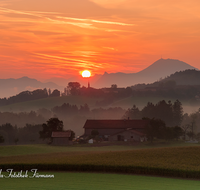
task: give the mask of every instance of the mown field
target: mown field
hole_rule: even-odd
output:
[[[145,148],[145,146],[140,148],[132,146],[126,146],[126,148],[122,146],[100,147],[46,147],[46,151],[44,146],[33,145],[29,146],[26,146],[10,146],[0,147],[1,156],[0,157],[0,168],[4,169],[9,168],[14,168],[19,170],[24,169],[38,168],[39,170],[64,171],[104,172],[106,172],[133,174],[138,174],[153,175],[174,177],[191,178],[200,179],[200,145],[192,146],[164,147],[151,147]]]
[[[24,189],[29,190],[33,190],[37,189],[44,190],[133,190],[131,189],[138,190],[184,190],[196,190],[200,189],[200,182],[196,180],[174,179],[170,178],[166,178],[145,176],[127,175],[115,174],[89,173],[55,172],[43,172],[37,171],[41,174],[53,174],[54,178],[47,179],[41,178],[36,178],[16,179],[12,178],[4,179],[6,178],[0,179],[1,189],[6,190],[20,190]]]

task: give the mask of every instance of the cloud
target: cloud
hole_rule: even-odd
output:
[[[29,73],[30,75],[40,73],[41,76],[50,75],[54,70],[57,75],[65,73],[72,73],[86,67],[92,69],[97,73],[123,71],[138,68],[138,64],[149,64],[159,57],[164,52],[169,57],[178,54],[181,60],[191,57],[195,62],[199,62],[198,47],[200,41],[199,32],[199,22],[200,14],[198,10],[200,2],[192,0],[190,2],[185,0],[179,1],[141,0],[94,0],[93,2],[88,0],[75,0],[71,1],[61,0],[10,0],[8,5],[0,7],[0,67],[4,76],[16,73]],[[2,4],[9,1],[0,1]]]
[[[97,64],[90,61],[76,58],[70,58],[69,56],[67,57],[52,55],[45,54],[39,53],[34,53],[35,55],[44,59],[54,60],[55,61],[56,60],[60,62],[61,63],[62,61],[62,65],[61,65],[56,62],[56,63],[54,62],[54,65],[59,65],[59,67],[65,67],[69,65],[69,66],[74,67],[82,67],[97,68],[101,68],[101,64]]]
[[[53,19],[45,17],[47,18],[47,19],[55,23],[56,24],[68,24],[76,26],[83,28],[90,29],[95,29],[97,28],[91,25],[93,24],[87,23],[81,23],[73,22],[69,22],[58,20]]]
[[[103,47],[103,48],[115,51],[119,51],[117,49],[110,47]]]
[[[97,4],[106,8],[115,8],[119,7],[119,6],[127,1],[128,0],[108,0],[110,1],[106,0],[90,0],[93,2]]]
[[[134,24],[120,23],[122,22],[107,21],[98,20],[90,19],[83,19],[77,18],[65,17],[57,16],[57,18],[65,19],[70,20],[80,21],[87,22],[99,23],[104,24],[116,25],[127,26],[134,26]]]

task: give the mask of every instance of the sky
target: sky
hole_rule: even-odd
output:
[[[141,71],[162,57],[163,58],[178,59],[200,69],[200,58],[199,54],[200,44],[200,0],[170,0],[166,1],[156,0],[53,0],[0,0],[0,66],[1,74],[0,78],[19,78],[25,76],[38,79],[43,80],[55,77],[68,78],[79,75],[81,71],[86,69],[91,71],[93,75],[97,74],[121,72],[128,73],[133,73]]]

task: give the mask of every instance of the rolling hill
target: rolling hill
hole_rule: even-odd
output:
[[[164,79],[159,82],[174,81],[175,81],[177,85],[200,85],[200,71],[194,70],[187,70],[183,71],[180,71],[170,75],[171,76],[167,77]]]

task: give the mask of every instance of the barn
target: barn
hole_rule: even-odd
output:
[[[149,124],[149,121],[147,120],[133,120],[127,119],[129,120],[87,120],[83,128],[84,128],[84,136],[88,136],[92,134],[90,133],[95,130],[96,131],[98,131],[99,135],[100,136],[104,137],[104,140],[106,138],[111,141],[116,141],[114,140],[121,141],[125,139],[139,140],[141,136],[141,138],[145,136],[144,131],[145,131],[145,127]]]

